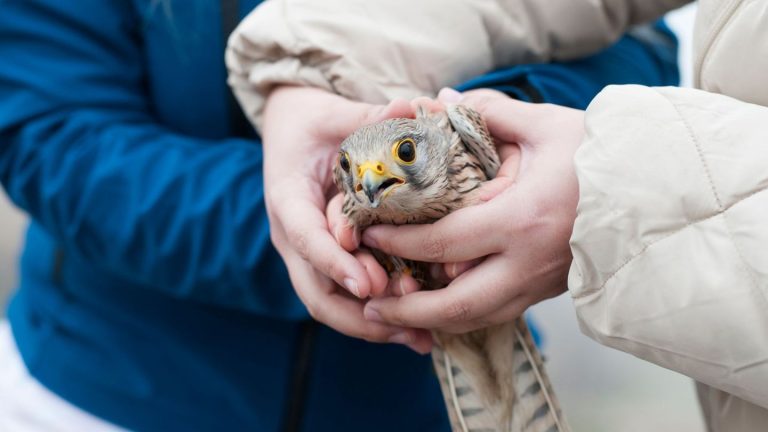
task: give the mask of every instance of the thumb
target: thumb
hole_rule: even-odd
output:
[[[461,104],[473,109],[479,113],[485,121],[491,136],[497,141],[509,143],[520,143],[528,141],[531,135],[539,129],[539,125],[543,119],[541,106],[512,99],[498,92],[490,90],[479,90],[471,94],[467,93],[462,100]]]
[[[365,124],[371,124],[394,118],[413,118],[415,115],[415,109],[407,99],[397,98],[391,101],[386,105],[369,105],[369,109],[363,116],[361,122]]]
[[[478,189],[474,192],[478,202],[480,203],[489,201],[508,189],[513,185],[514,181],[513,177],[500,176],[486,182]]]
[[[361,127],[394,118],[412,118],[416,115],[408,100],[398,98],[393,100],[388,105],[377,105],[358,102],[352,102],[345,99],[339,102],[334,108],[330,109],[328,114],[333,117],[330,121],[329,128],[334,123],[333,133],[337,139],[342,140]]]
[[[356,250],[360,244],[360,234],[358,229],[352,225],[342,213],[343,202],[344,198],[342,194],[337,194],[328,204],[326,211],[326,217],[330,231],[334,236],[337,242],[343,248],[350,252]]]
[[[522,157],[522,152],[518,146],[505,144],[499,148],[501,157],[503,162],[495,178],[484,183],[480,188],[475,191],[477,201],[480,203],[489,201],[512,186],[518,177],[520,169]]]

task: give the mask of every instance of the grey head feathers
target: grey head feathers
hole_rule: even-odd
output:
[[[455,155],[453,148],[460,144],[459,137],[451,126],[446,113],[427,113],[420,109],[415,119],[398,118],[362,127],[349,136],[342,144],[339,153],[340,163],[336,164],[334,171],[336,184],[346,197],[345,210],[352,221],[360,225],[366,225],[375,221],[392,223],[421,222],[442,216],[449,211],[442,203],[451,192],[449,169]],[[412,161],[405,161],[398,157],[398,146],[411,144],[416,154]],[[437,210],[429,211],[430,207],[439,208],[442,214],[436,214]],[[346,165],[340,162],[346,157]]]

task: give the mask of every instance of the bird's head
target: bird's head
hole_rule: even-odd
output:
[[[338,187],[362,206],[372,209],[386,208],[408,211],[419,209],[440,193],[441,188],[447,187],[446,172],[448,164],[448,150],[453,133],[444,113],[430,114],[420,111],[415,119],[394,119],[367,126],[357,130],[342,143],[335,169],[335,179]]]

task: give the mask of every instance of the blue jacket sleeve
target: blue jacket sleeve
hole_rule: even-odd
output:
[[[59,241],[67,253],[74,253],[119,276],[178,297],[274,315],[276,311],[289,315],[300,315],[303,310],[288,283],[286,273],[270,244],[268,223],[263,202],[261,147],[254,141],[242,139],[206,140],[183,136],[164,127],[154,119],[147,92],[138,23],[129,1],[79,0],[77,7],[60,0],[12,0],[0,2],[0,181],[13,201]]]
[[[614,44],[600,52],[584,58],[565,62],[556,62],[513,66],[505,68],[477,77],[458,86],[459,90],[464,91],[477,88],[494,88],[520,100],[531,102],[556,104],[583,110],[605,86],[613,84],[639,84],[649,86],[662,86],[679,85],[679,73],[677,55],[678,42],[676,36],[662,20],[655,23],[637,27]]]

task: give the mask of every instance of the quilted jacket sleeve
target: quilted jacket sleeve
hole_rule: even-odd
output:
[[[594,100],[587,113],[587,136],[575,159],[581,195],[571,244],[574,256],[569,283],[583,332],[602,343],[635,355],[762,406],[768,408],[768,224],[768,192],[768,108],[697,90],[624,86],[607,88]]]
[[[292,84],[316,86],[356,100],[379,104],[396,97],[410,98],[422,95],[433,95],[442,87],[456,84],[500,66],[571,58],[595,52],[616,40],[629,26],[656,18],[666,11],[687,2],[683,0],[561,0],[554,1],[526,0],[397,0],[381,1],[359,0],[270,0],[257,7],[241,24],[230,38],[227,53],[230,82],[249,117],[258,125],[265,98],[275,85]]]

